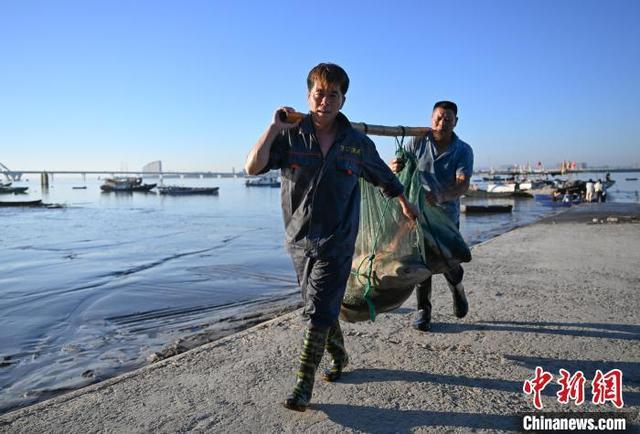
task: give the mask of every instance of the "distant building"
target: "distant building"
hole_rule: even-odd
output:
[[[162,164],[160,160],[156,160],[158,161],[153,161],[143,166],[142,170],[143,174],[146,173],[157,173],[162,172]]]

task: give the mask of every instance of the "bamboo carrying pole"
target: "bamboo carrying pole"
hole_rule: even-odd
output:
[[[360,122],[352,122],[351,126],[355,129],[369,135],[398,137],[417,136],[422,136],[427,134],[431,129],[427,127],[412,127],[372,125]],[[302,120],[304,116],[304,113],[294,112],[287,112],[282,109],[279,113],[280,121],[294,123]]]

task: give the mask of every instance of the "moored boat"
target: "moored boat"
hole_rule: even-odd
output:
[[[19,194],[26,193],[29,187],[14,187],[10,185],[2,185],[4,186],[0,186],[0,194]]]
[[[113,178],[109,178],[105,179],[104,184],[100,186],[101,190],[104,192],[147,192],[154,188],[157,184],[142,184],[142,177],[117,177]]]
[[[30,187],[18,187],[12,186],[12,182],[6,182],[6,183],[0,180],[0,194],[18,194],[25,193],[28,189]]]
[[[533,195],[530,193],[522,191],[508,191],[500,192],[492,191],[490,192],[486,190],[478,189],[474,189],[470,188],[464,195],[465,197],[474,198],[533,198]]]
[[[42,201],[43,200],[39,199],[38,200],[20,201],[0,201],[0,207],[20,207],[39,206],[43,206]]]
[[[245,182],[245,187],[280,187],[281,185],[280,181],[277,176],[269,175],[263,175],[255,177],[248,178]]]
[[[461,211],[467,214],[492,213],[512,213],[513,205],[461,205]]]
[[[159,194],[164,195],[217,195],[218,193],[219,187],[195,187],[173,186],[164,186],[162,187],[157,187]]]

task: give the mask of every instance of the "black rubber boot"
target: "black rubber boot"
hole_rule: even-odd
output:
[[[432,289],[431,282],[431,277],[415,286],[418,310],[415,315],[413,325],[414,328],[420,331],[429,331],[430,327],[432,306],[430,301]]]
[[[322,374],[322,378],[326,381],[331,382],[337,381],[341,376],[343,370],[349,362],[348,355],[345,348],[343,335],[341,329],[339,321],[337,321],[329,331],[326,345],[326,349],[332,358],[329,368],[325,369]]]
[[[453,309],[454,315],[458,318],[462,318],[466,316],[469,308],[464,289],[462,282],[457,283],[459,284],[454,285],[448,282],[447,282],[453,296]]]
[[[285,401],[284,406],[289,409],[302,412],[306,410],[309,405],[313,389],[315,377],[315,373],[323,355],[328,333],[328,330],[319,331],[307,328],[305,332],[302,352],[300,356],[300,365],[297,374],[297,380],[292,392]]]

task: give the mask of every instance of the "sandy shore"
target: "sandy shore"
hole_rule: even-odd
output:
[[[589,385],[598,368],[605,373],[615,368],[622,370],[624,407],[617,411],[612,404],[591,404],[591,388],[586,386],[584,405],[558,404],[555,394],[559,386],[550,384],[543,392],[544,411],[570,412],[574,411],[621,412],[638,427],[640,423],[640,232],[639,205],[593,204],[576,207],[566,213],[508,233],[473,248],[473,261],[465,267],[465,283],[471,308],[469,315],[461,321],[453,317],[450,294],[442,278],[435,277],[433,332],[422,334],[409,327],[415,303],[413,298],[397,312],[380,315],[375,323],[344,324],[346,343],[352,362],[342,381],[332,384],[317,381],[312,407],[304,413],[290,412],[280,405],[293,383],[303,326],[295,312],[132,372],[0,417],[0,432],[306,432],[420,432],[519,431],[520,413],[533,411],[532,397],[521,392],[524,380],[532,379],[537,365],[559,378],[559,368],[574,373],[582,370]]]

